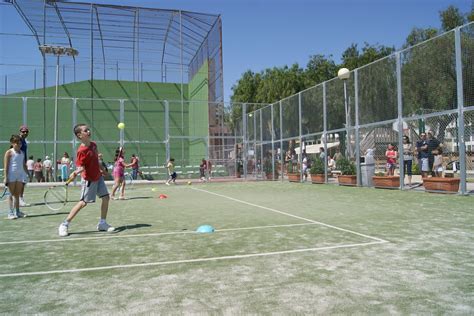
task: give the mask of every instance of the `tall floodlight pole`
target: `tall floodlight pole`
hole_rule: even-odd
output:
[[[54,165],[53,178],[55,182],[57,179],[57,163],[56,165],[57,157],[57,145],[58,121],[58,100],[59,78],[59,65],[60,57],[64,55],[70,56],[74,57],[78,55],[78,51],[71,47],[67,47],[47,45],[42,45],[38,47],[43,55],[49,54],[53,54],[56,58],[56,71],[55,94],[54,122],[54,131],[53,156],[53,161]]]
[[[351,150],[349,133],[350,123],[350,114],[349,107],[347,99],[347,81],[350,77],[350,71],[346,68],[341,68],[338,72],[338,78],[343,81],[344,93],[345,118],[346,138],[346,157],[350,157],[351,155]]]

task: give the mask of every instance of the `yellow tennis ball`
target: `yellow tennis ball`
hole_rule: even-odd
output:
[[[153,188],[150,190],[155,191],[156,191],[156,188]]]
[[[121,123],[118,123],[117,127],[120,129],[124,129],[125,128],[125,124],[123,122],[119,122]]]
[[[190,184],[193,182],[189,181],[187,183],[188,185],[192,185]]]

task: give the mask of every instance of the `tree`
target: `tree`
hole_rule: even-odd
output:
[[[409,35],[407,36],[405,44],[404,43],[403,48],[405,48],[416,45],[417,44],[425,41],[438,35],[438,30],[433,28],[422,29],[420,28],[413,28]]]
[[[310,56],[310,61],[308,61],[304,75],[305,77],[305,89],[328,80],[335,77],[337,74],[338,67],[332,59],[331,55],[327,58],[323,55],[318,54]]]
[[[371,45],[365,42],[361,52],[358,48],[357,44],[353,44],[343,52],[342,59],[342,65],[338,68],[343,67],[347,68],[351,70],[358,68],[367,64],[375,61],[391,54],[395,51],[394,47],[389,47],[381,45]]]
[[[461,13],[460,13],[459,9],[451,5],[446,10],[442,11],[440,11],[440,17],[442,25],[442,30],[444,31],[448,31],[453,29],[464,24],[465,23],[465,19]]]
[[[279,68],[275,67],[270,69],[266,69],[262,75],[262,79],[260,82],[258,87],[255,101],[259,103],[273,103],[292,95],[304,89],[304,82],[303,71],[298,64],[294,64],[290,67],[286,66]]]
[[[233,96],[232,94],[231,100],[234,102],[255,102],[258,87],[261,80],[261,75],[253,73],[251,70],[247,70],[242,76],[236,84],[232,86]]]

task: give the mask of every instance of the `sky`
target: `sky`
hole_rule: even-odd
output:
[[[198,0],[162,0],[158,1],[122,0],[96,0],[92,2],[169,9],[176,9],[222,15],[223,41],[224,99],[230,102],[231,88],[246,70],[259,72],[265,69],[298,63],[301,67],[305,67],[311,55],[320,54],[327,56],[331,55],[338,64],[343,51],[355,42],[360,49],[366,42],[372,45],[380,44],[400,49],[409,33],[415,27],[425,28],[429,27],[440,28],[439,12],[451,5],[458,7],[463,13],[470,12],[474,0]],[[91,1],[76,0],[76,2],[91,2]]]

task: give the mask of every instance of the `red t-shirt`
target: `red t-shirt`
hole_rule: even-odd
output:
[[[82,178],[88,181],[97,181],[101,176],[101,174],[98,155],[97,146],[95,142],[91,142],[89,146],[84,146],[82,145],[78,147],[77,151],[76,166],[80,167],[81,165],[84,169],[82,174]]]

